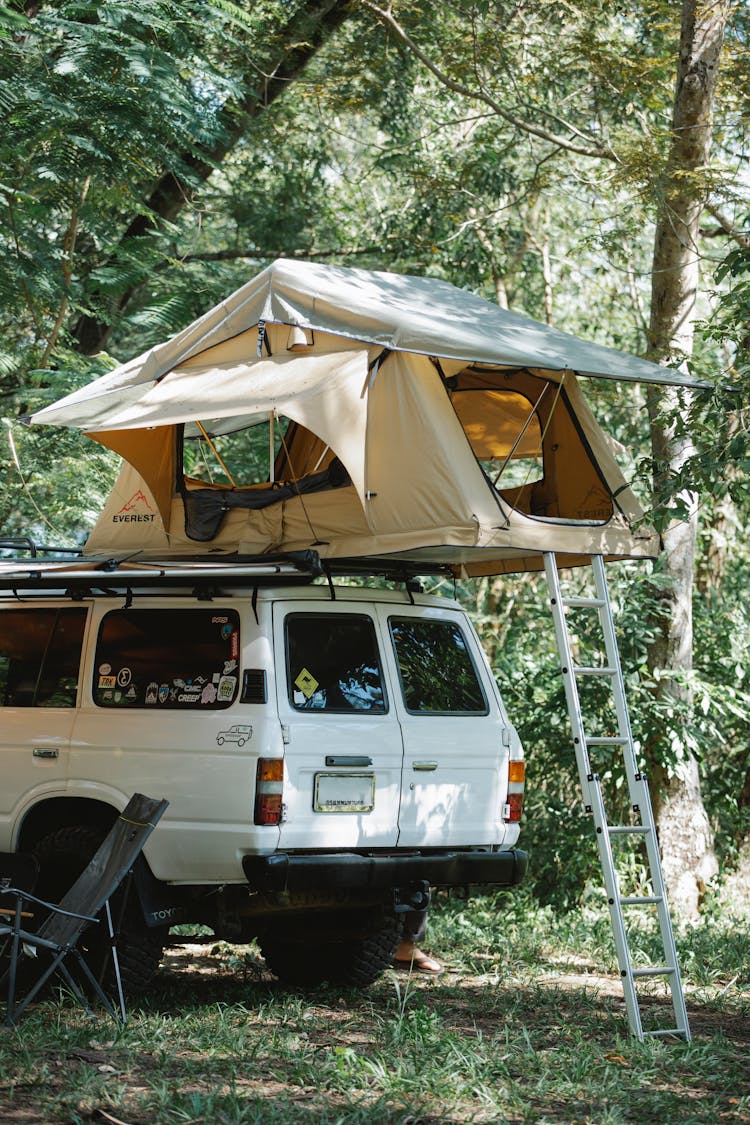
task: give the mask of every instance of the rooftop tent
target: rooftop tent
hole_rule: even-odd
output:
[[[387,555],[427,564],[448,563],[476,575],[537,568],[546,549],[576,561],[596,552],[611,556],[653,555],[656,542],[579,387],[577,376],[704,387],[687,376],[562,333],[434,279],[279,260],[173,338],[32,416],[31,422],[75,426],[124,457],[123,469],[86,547],[87,553],[240,556],[315,548],[324,559]]]

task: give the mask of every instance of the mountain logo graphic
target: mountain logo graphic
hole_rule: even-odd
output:
[[[113,523],[153,523],[156,517],[146,494],[139,488],[112,518]]]
[[[138,489],[124,505],[120,510],[118,514],[129,513],[134,511],[140,506],[144,506],[148,511],[152,511],[151,506],[146,496],[142,490]]]

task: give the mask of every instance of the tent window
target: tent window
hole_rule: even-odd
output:
[[[291,424],[287,418],[277,416],[273,420],[229,432],[222,432],[218,424],[208,421],[190,426],[191,434],[186,426],[183,457],[183,467],[186,478],[204,484],[225,487],[241,487],[276,480],[275,466],[283,449],[283,438]],[[229,419],[222,422],[223,428],[232,423]]]
[[[231,428],[231,421],[185,424],[183,444],[183,475],[178,484],[185,506],[185,532],[188,538],[207,543],[217,535],[227,513],[232,509],[257,510],[309,493],[344,487],[350,484],[348,473],[331,448],[310,431],[284,417],[275,416],[258,425]]]
[[[504,501],[520,512],[549,521],[577,521],[593,524],[605,523],[612,518],[614,507],[611,493],[594,458],[580,421],[574,414],[563,386],[526,370],[502,371],[467,368],[451,381],[451,400],[474,454],[490,481]]]
[[[526,396],[513,391],[479,389],[457,390],[452,397],[453,405],[476,457],[489,479],[499,488],[517,488],[539,480],[543,477],[542,433],[538,416],[534,412],[534,405]]]

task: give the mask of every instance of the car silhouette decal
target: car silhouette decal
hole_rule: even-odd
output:
[[[216,739],[217,745],[221,746],[226,742],[234,743],[241,748],[252,736],[253,730],[252,725],[240,724],[236,724],[225,730],[221,731],[217,734]]]

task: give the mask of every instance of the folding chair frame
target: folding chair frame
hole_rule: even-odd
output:
[[[117,1020],[118,1014],[78,947],[81,936],[89,926],[99,924],[102,911],[106,921],[119,1007],[119,1018],[124,1026],[127,1018],[111,901],[112,897],[125,881],[130,885],[129,877],[147,839],[168,806],[168,802],[134,794],[89,863],[59,904],[50,903],[22,888],[6,887],[0,893],[15,896],[15,910],[2,912],[13,917],[9,924],[0,920],[0,937],[11,937],[10,966],[3,978],[9,981],[5,1025],[13,1026],[49,979],[56,974],[60,975],[87,1012],[91,1012],[86,996],[65,961],[72,956],[107,1012]],[[19,958],[26,946],[50,954],[51,960],[20,1003],[16,1004],[17,971]],[[49,912],[37,933],[24,928],[25,907],[35,905]]]

